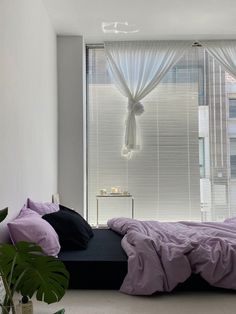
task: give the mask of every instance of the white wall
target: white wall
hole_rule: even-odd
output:
[[[17,214],[29,195],[36,200],[50,200],[51,194],[57,191],[57,104],[56,71],[56,36],[41,0],[0,0],[0,7],[0,209],[7,205],[10,211],[9,219]]]
[[[84,131],[83,118],[84,113],[83,108],[85,94],[84,89],[84,44],[82,36],[58,36],[57,46],[58,50],[58,94],[59,122],[58,163],[58,183],[61,203],[65,205],[73,208],[83,215],[84,201],[84,188],[83,183],[85,163],[84,152],[85,154],[83,138]]]

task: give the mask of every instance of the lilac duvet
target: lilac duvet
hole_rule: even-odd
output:
[[[115,218],[108,221],[108,227],[124,236],[122,240],[122,246],[128,257],[128,272],[121,287],[121,291],[129,294],[138,295],[148,295],[158,291],[170,291],[179,283],[184,281],[193,273],[199,274],[209,283],[214,286],[232,289],[236,289],[236,218],[229,219],[223,222],[211,222],[207,223],[187,222],[181,222],[163,223],[156,221],[141,221],[125,218]]]

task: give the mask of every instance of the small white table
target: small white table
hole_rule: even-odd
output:
[[[107,195],[96,195],[97,211],[97,218],[96,216],[97,224],[97,229],[99,226],[99,222],[98,224],[99,218],[99,200],[103,198],[103,199],[108,198],[112,198],[116,199],[121,198],[130,198],[131,200],[131,214],[132,220],[134,217],[134,197],[130,194],[126,195],[122,194],[109,194]]]

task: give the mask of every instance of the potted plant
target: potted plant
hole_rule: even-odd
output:
[[[19,242],[14,245],[5,243],[0,243],[0,276],[2,279],[5,290],[5,297],[3,302],[0,306],[2,309],[2,313],[8,313],[10,308],[13,314],[16,314],[13,298],[15,292],[21,293],[20,294],[25,297],[30,298],[36,293],[36,299],[50,304],[58,301],[63,297],[68,286],[69,274],[63,263],[56,258],[51,256],[45,256],[40,246],[33,243],[25,242]],[[6,217],[8,213],[8,208],[0,211],[0,222],[2,222]]]

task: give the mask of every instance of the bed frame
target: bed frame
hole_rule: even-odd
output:
[[[118,290],[120,287],[127,272],[127,257],[121,246],[121,241],[122,237],[120,235],[109,229],[94,229],[94,236],[90,241],[87,249],[78,251],[64,251],[59,254],[59,259],[63,261],[70,274],[69,289],[113,289]],[[178,285],[174,290],[180,291],[215,290],[226,290],[211,286],[198,275],[193,275],[186,281]]]
[[[121,246],[121,241],[122,237],[120,235],[109,229],[94,229],[94,236],[90,241],[86,250],[68,251],[61,252],[58,257],[63,261],[70,274],[69,288],[74,289],[119,289],[127,272],[127,257]]]

